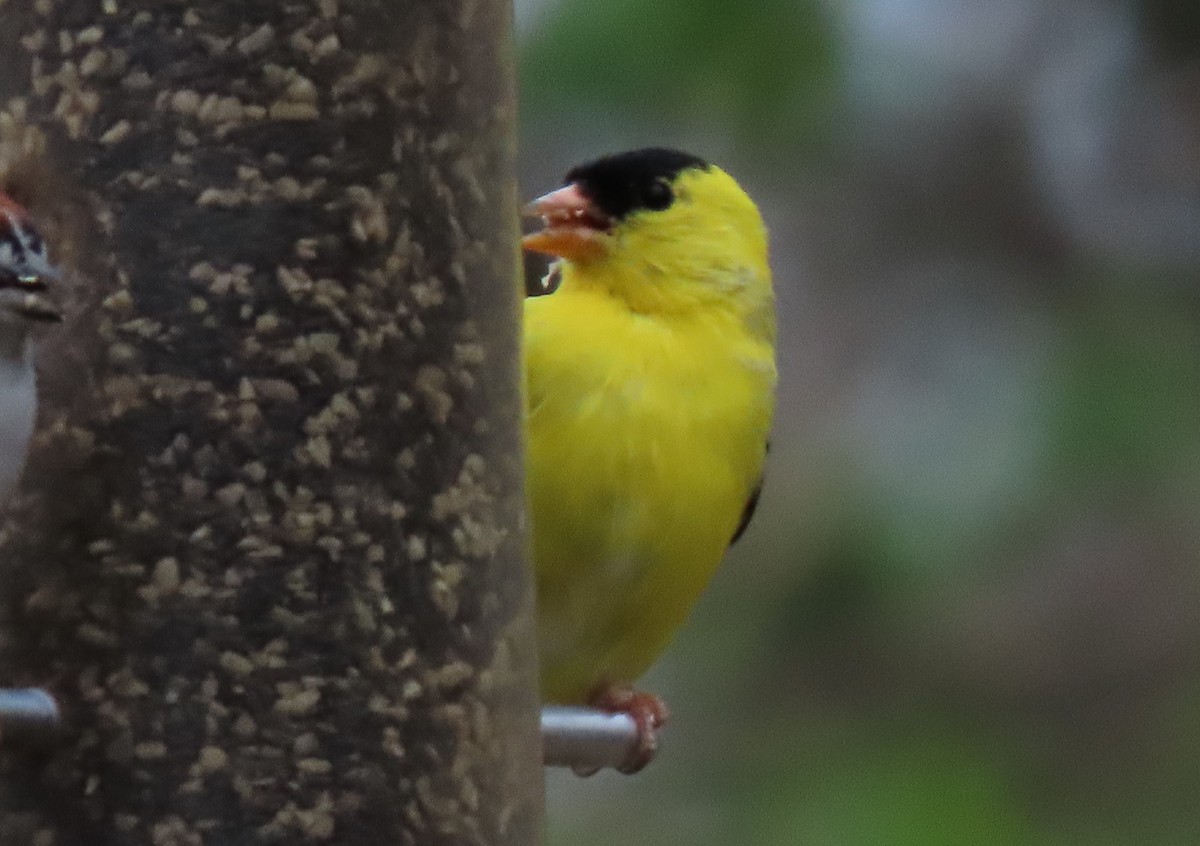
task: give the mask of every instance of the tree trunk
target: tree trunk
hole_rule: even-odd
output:
[[[0,5],[0,172],[9,191],[26,202],[68,272],[71,319],[42,343],[42,419],[21,493],[9,504],[1,554],[0,685],[48,687],[66,712],[63,741],[45,752],[0,745],[0,843],[42,846],[308,844],[533,844],[539,841],[541,799],[529,582],[523,536],[510,5],[502,0],[299,0],[293,3],[150,0],[11,0]]]

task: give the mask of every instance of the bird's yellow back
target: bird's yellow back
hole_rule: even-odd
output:
[[[526,301],[525,327],[528,409],[528,491],[534,538],[543,694],[548,701],[580,702],[602,685],[635,680],[661,652],[715,571],[761,476],[773,406],[774,322],[765,233],[757,208],[726,173],[712,166],[685,169],[671,182],[675,200],[667,209],[634,211],[612,227],[603,250],[593,258],[563,262],[558,291]]]

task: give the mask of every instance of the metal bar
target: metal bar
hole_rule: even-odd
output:
[[[5,744],[14,744],[28,746],[42,746],[48,744],[57,736],[62,725],[62,714],[56,699],[46,690],[39,688],[0,688],[0,740]]]
[[[625,713],[611,713],[591,708],[568,706],[546,706],[541,710],[541,731],[544,765],[556,767],[570,767],[580,774],[589,775],[606,767],[625,771],[638,752],[638,726],[632,717]]]

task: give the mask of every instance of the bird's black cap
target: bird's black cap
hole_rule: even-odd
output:
[[[566,175],[565,182],[579,185],[584,194],[607,216],[618,221],[635,211],[666,209],[675,199],[671,184],[682,171],[693,168],[706,169],[710,164],[696,156],[667,148],[646,148],[607,156],[572,168]]]

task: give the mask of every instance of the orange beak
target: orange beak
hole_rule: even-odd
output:
[[[523,237],[522,246],[526,250],[572,261],[583,261],[600,257],[605,252],[605,242],[612,221],[587,198],[576,184],[570,184],[533,200],[522,211],[527,216],[537,216],[543,219],[544,229]]]

